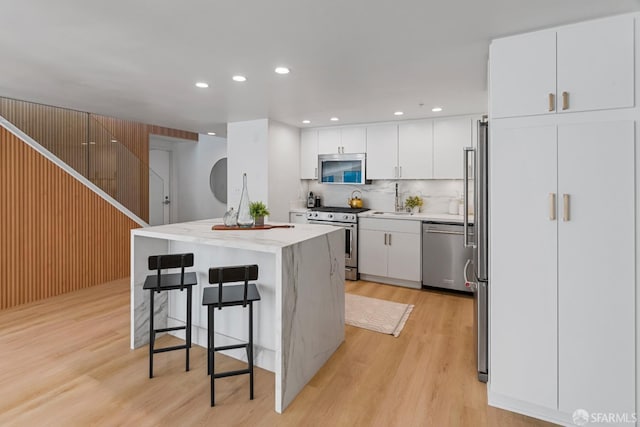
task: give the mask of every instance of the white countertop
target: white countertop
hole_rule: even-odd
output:
[[[165,239],[170,240],[190,242],[233,248],[275,253],[284,247],[330,233],[336,230],[336,227],[328,225],[295,224],[293,228],[283,228],[264,230],[212,230],[212,225],[224,223],[221,218],[141,228],[132,230],[132,235]],[[272,225],[279,225],[285,223],[268,222]]]
[[[387,212],[380,214],[374,214],[374,212],[380,212],[382,211],[371,210],[357,215],[361,218],[395,219],[403,220],[424,221],[437,221],[448,222],[463,223],[463,215],[455,215],[444,213],[421,213],[413,214],[405,213],[399,214],[391,212]],[[473,217],[471,214],[468,219],[473,223]]]

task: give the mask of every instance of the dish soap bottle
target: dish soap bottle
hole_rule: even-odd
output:
[[[243,185],[238,211],[237,226],[248,228],[254,226],[254,220],[250,213],[250,207],[249,209],[250,202],[248,194],[247,185],[247,177],[245,172],[243,175]]]

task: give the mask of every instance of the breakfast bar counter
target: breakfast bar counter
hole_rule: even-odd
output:
[[[259,278],[256,282],[262,299],[254,305],[254,325],[255,365],[275,373],[275,410],[280,413],[289,405],[304,386],[324,364],[344,340],[344,258],[345,237],[343,228],[321,225],[295,224],[295,228],[277,228],[266,230],[212,230],[213,225],[222,223],[222,219],[215,219],[150,227],[132,230],[131,237],[131,348],[137,348],[148,344],[149,329],[149,292],[142,289],[145,277],[151,273],[147,268],[147,258],[152,255],[190,252],[194,253],[195,266],[189,270],[197,272],[198,284],[193,293],[193,343],[207,347],[207,309],[201,305],[203,289],[208,286],[208,271],[210,267],[255,264],[259,265]],[[215,312],[216,346],[232,344],[247,341],[248,320],[240,307]],[[185,325],[186,292],[174,291],[155,294],[155,325],[159,328]],[[232,357],[246,361],[245,351],[232,350],[225,353]],[[178,331],[175,335],[184,338],[184,331]],[[209,378],[204,370],[203,382]]]

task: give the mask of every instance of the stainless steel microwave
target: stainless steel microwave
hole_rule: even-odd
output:
[[[318,156],[318,182],[324,184],[366,184],[366,154],[362,153],[356,153],[352,154],[322,154]]]

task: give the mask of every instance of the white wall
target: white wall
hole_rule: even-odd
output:
[[[219,160],[227,156],[227,144],[224,138],[200,134],[198,144],[181,144],[174,157],[176,167],[178,200],[178,217],[176,222],[181,222],[212,218],[221,218],[226,210],[226,205],[215,199],[210,187],[210,175],[213,165]]]
[[[299,177],[299,161],[300,129],[267,119],[249,121],[229,123],[227,130],[228,152],[228,186],[229,190],[228,205],[237,209],[242,189],[242,173],[247,172],[249,200],[254,201],[262,201],[267,205],[270,212],[269,221],[288,222],[290,202],[301,197],[301,183]]]
[[[300,129],[274,121],[269,121],[269,159],[268,178],[269,182],[268,207],[270,211],[270,221],[288,222],[290,202],[300,198]]]
[[[242,191],[242,176],[246,171],[247,175],[249,197],[251,201],[262,201],[268,205],[268,163],[269,155],[268,136],[269,130],[267,118],[249,121],[228,123],[227,130],[228,201],[227,206],[237,209]]]
[[[173,200],[171,206],[171,223],[182,222],[212,218],[221,218],[226,210],[226,205],[216,200],[210,188],[209,181],[210,173],[213,166],[220,159],[227,156],[227,144],[224,138],[200,134],[198,143],[165,138],[152,135],[150,141],[150,148],[169,150],[173,153],[171,196]]]

